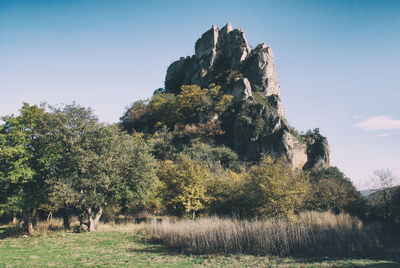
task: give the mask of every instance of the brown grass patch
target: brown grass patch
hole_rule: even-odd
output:
[[[360,220],[347,214],[336,215],[329,213],[306,212],[299,215],[298,220],[294,222],[278,220],[261,221],[257,220],[251,221],[247,220],[225,219],[214,217],[195,220],[183,220],[175,222],[165,221],[161,223],[152,223],[148,229],[151,239],[161,242],[169,247],[176,248],[193,253],[234,253],[238,254],[273,255],[339,255],[343,256],[376,252],[379,247],[377,232],[370,226],[364,226]]]

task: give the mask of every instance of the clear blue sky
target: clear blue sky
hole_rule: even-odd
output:
[[[228,22],[243,29],[252,47],[263,41],[273,49],[281,88],[281,95],[289,122],[300,131],[319,127],[322,133],[328,137],[332,152],[332,163],[340,168],[362,189],[367,188],[374,169],[390,167],[400,176],[400,50],[400,1],[332,1],[250,1],[72,1],[37,1],[0,0],[0,115],[16,114],[24,101],[34,105],[44,101],[54,104],[77,102],[82,105],[92,107],[102,121],[117,122],[127,106],[134,101],[149,98],[155,89],[163,86],[166,69],[170,63],[182,56],[193,55],[195,41],[214,24],[221,27]]]

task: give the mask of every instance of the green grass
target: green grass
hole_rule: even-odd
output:
[[[138,233],[125,229],[112,229],[89,233],[66,233],[60,232],[53,234],[36,237],[7,238],[0,240],[0,268],[7,267],[96,267],[104,266],[111,267],[193,267],[200,266],[219,267],[223,266],[236,267],[400,267],[400,262],[387,259],[342,259],[320,258],[303,260],[299,259],[255,256],[249,255],[221,255],[217,254],[195,255],[184,254],[167,248],[163,246],[145,242],[145,235]]]

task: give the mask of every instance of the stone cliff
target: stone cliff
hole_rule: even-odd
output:
[[[330,165],[328,140],[317,132],[302,136],[290,127],[286,119],[283,105],[280,96],[280,86],[278,82],[272,49],[263,43],[253,49],[248,45],[245,35],[240,28],[234,30],[229,23],[221,29],[214,26],[197,40],[195,47],[195,54],[190,57],[183,57],[169,66],[165,80],[165,92],[178,94],[182,85],[198,85],[205,88],[212,83],[220,85],[225,92],[234,96],[235,112],[234,118],[224,121],[225,130],[229,133],[227,143],[245,159],[252,161],[258,160],[262,154],[266,153],[276,157],[284,156],[296,167],[300,167],[305,169],[326,167]]]

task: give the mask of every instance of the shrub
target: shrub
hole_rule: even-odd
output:
[[[239,158],[237,154],[229,148],[224,146],[213,146],[206,143],[195,143],[190,147],[186,147],[183,151],[184,154],[195,160],[206,163],[211,169],[214,169],[215,165],[221,165],[222,167],[232,169],[239,173],[240,169]]]

